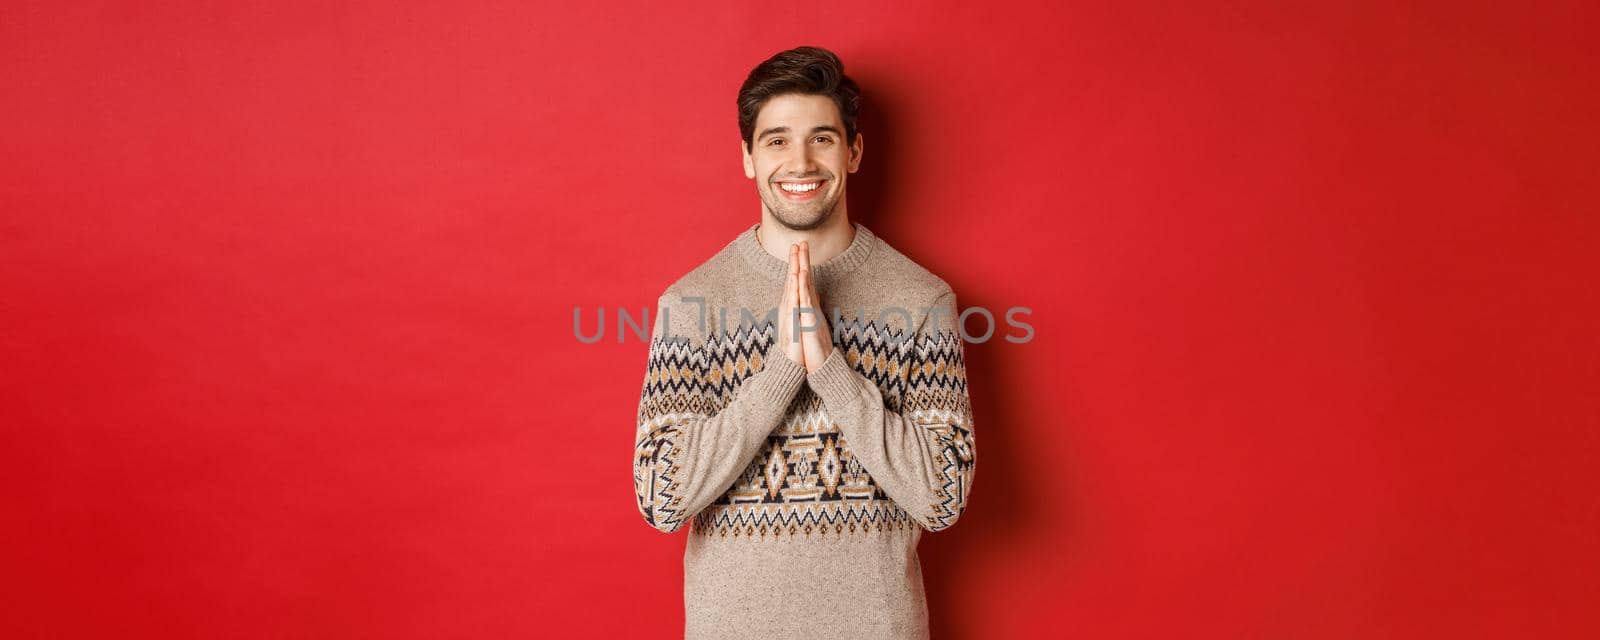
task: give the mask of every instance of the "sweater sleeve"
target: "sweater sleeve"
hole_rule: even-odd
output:
[[[669,309],[668,296],[661,296],[649,346],[647,365],[636,423],[633,470],[638,510],[650,527],[671,534],[729,488],[747,466],[763,442],[783,418],[789,404],[805,382],[805,368],[784,354],[773,326],[712,338],[723,342],[693,341],[666,329],[676,323],[659,312]],[[692,307],[671,306],[672,315],[693,313]]]
[[[867,336],[861,341],[875,344],[837,345],[820,366],[807,375],[808,384],[822,399],[827,412],[836,420],[849,448],[884,492],[928,531],[940,531],[953,525],[965,510],[975,471],[975,440],[963,358],[963,343],[957,328],[955,293],[947,290],[937,298],[910,340],[896,346],[879,337]],[[887,405],[880,387],[853,368],[844,351],[851,347],[869,353],[873,362],[868,365],[900,372],[893,380],[904,385],[897,412]]]

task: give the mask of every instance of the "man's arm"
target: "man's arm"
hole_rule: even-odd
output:
[[[682,335],[670,335],[661,312],[671,307],[673,315],[693,313],[693,307],[669,304],[670,293],[660,298],[650,344],[647,366],[636,423],[634,477],[638,509],[648,524],[665,533],[675,532],[690,518],[729,489],[779,422],[806,378],[805,368],[786,355],[778,339],[762,355],[745,348],[709,350]],[[741,379],[737,360],[749,357],[748,370],[760,370]],[[749,343],[759,345],[766,341],[760,333],[752,335]]]
[[[975,443],[963,354],[963,342],[956,328],[955,292],[948,290],[937,298],[910,342],[897,345],[881,340],[869,346],[877,353],[889,357],[890,363],[878,362],[876,367],[900,366],[906,384],[898,413],[887,409],[879,386],[852,368],[844,353],[848,345],[833,348],[822,364],[807,375],[808,384],[822,398],[828,414],[837,420],[850,450],[886,494],[930,532],[951,527],[965,510],[975,471]]]

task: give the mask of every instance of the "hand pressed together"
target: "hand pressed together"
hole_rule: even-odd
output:
[[[784,344],[784,354],[811,373],[821,366],[833,349],[829,323],[811,277],[808,244],[803,241],[790,246],[788,269],[779,309],[779,340]]]

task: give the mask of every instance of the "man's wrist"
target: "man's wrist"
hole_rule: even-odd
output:
[[[788,402],[803,383],[807,373],[806,369],[787,354],[780,343],[775,343],[766,351],[762,368],[753,380],[761,394],[771,399]]]
[[[860,390],[857,380],[858,376],[843,353],[837,349],[833,349],[825,359],[812,371],[806,375],[807,384],[827,403],[853,400]]]
[[[835,349],[828,345],[818,356],[811,358],[806,358],[804,362],[808,375],[820,368]]]

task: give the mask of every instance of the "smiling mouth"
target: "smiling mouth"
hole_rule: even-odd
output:
[[[782,182],[778,183],[778,189],[785,194],[786,197],[794,199],[805,199],[813,196],[818,193],[827,180],[813,180],[808,181]]]

